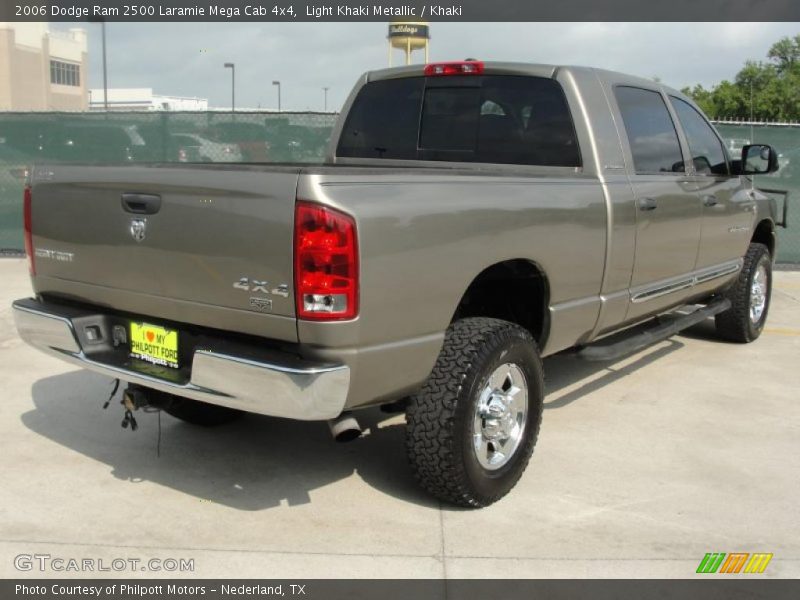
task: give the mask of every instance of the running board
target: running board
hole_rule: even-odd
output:
[[[726,298],[719,298],[706,305],[687,314],[671,313],[657,317],[648,324],[644,325],[645,329],[637,328],[607,337],[582,349],[577,352],[577,357],[589,361],[595,361],[614,360],[666,339],[685,329],[701,322],[710,317],[725,311],[731,307],[731,301]]]

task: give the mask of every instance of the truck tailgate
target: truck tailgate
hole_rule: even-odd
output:
[[[105,306],[112,309],[221,329],[230,329],[290,341],[296,340],[292,275],[292,244],[295,195],[300,167],[278,167],[234,165],[62,166],[36,166],[32,181],[32,228],[37,270],[33,281],[36,292]]]

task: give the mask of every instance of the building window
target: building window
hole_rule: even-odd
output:
[[[80,65],[53,60],[50,60],[50,78],[51,84],[74,86],[80,86]]]

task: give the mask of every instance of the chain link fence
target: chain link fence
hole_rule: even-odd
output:
[[[333,113],[253,112],[209,112],[119,112],[97,113],[0,113],[0,250],[21,250],[23,246],[21,201],[27,166],[37,162],[60,163],[217,162],[322,162],[337,115]]]
[[[21,250],[23,246],[21,200],[27,166],[36,162],[90,162],[94,163],[149,162],[322,162],[337,115],[330,113],[244,112],[230,113],[201,112],[19,113],[0,113],[0,250]],[[742,145],[750,142],[771,144],[780,154],[780,170],[771,176],[758,178],[757,184],[767,188],[789,190],[789,229],[779,229],[779,262],[800,264],[800,128],[792,127],[734,125],[720,122],[717,126],[733,155],[739,153]]]
[[[778,247],[777,260],[782,263],[800,264],[800,127],[760,125],[736,125],[717,122],[716,126],[720,134],[727,142],[729,151],[733,157],[740,155],[742,146],[749,143],[760,143],[772,145],[779,154],[779,170],[772,175],[756,177],[756,185],[768,189],[780,189],[789,191],[788,206],[788,229],[778,228]]]

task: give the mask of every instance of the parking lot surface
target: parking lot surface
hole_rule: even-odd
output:
[[[281,577],[286,578],[691,577],[706,552],[773,552],[764,577],[800,577],[800,272],[777,272],[767,329],[757,342],[745,346],[717,340],[709,322],[625,359],[610,363],[585,363],[565,353],[545,360],[548,393],[540,437],[528,471],[509,496],[488,509],[473,511],[442,506],[417,489],[404,457],[402,418],[370,410],[361,419],[369,433],[351,444],[334,444],[324,422],[301,423],[252,415],[216,429],[197,428],[161,414],[160,456],[157,413],[137,414],[139,430],[121,429],[122,411],[117,399],[104,411],[112,380],[73,367],[29,348],[15,335],[10,302],[31,294],[24,260],[3,258],[0,262],[0,440],[0,577]],[[35,554],[108,566],[116,559],[139,560],[137,567],[108,572],[19,570],[19,556]],[[166,559],[193,561],[193,571],[163,571]]]

